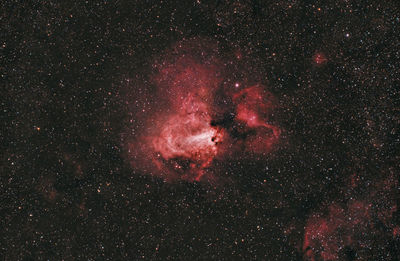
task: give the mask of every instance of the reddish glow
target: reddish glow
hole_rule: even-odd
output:
[[[327,207],[326,214],[319,213],[315,213],[308,219],[305,230],[303,245],[303,251],[309,260],[341,260],[340,251],[347,246],[353,249],[362,248],[372,248],[371,242],[368,239],[362,240],[366,236],[360,236],[370,234],[381,235],[383,239],[385,236],[374,223],[374,219],[378,218],[380,226],[384,226],[393,231],[393,237],[399,236],[399,228],[393,224],[393,213],[398,209],[394,199],[389,199],[389,195],[397,185],[398,181],[391,174],[381,181],[375,184],[375,188],[369,194],[365,195],[360,200],[352,199],[345,204],[333,203]],[[375,191],[382,193],[378,196]],[[354,187],[350,183],[349,188]],[[390,187],[386,186],[390,183]]]
[[[154,137],[152,141],[155,152],[160,154],[164,160],[185,159],[190,163],[186,167],[179,163],[175,162],[174,168],[189,172],[183,174],[181,178],[188,180],[200,180],[204,173],[204,168],[208,167],[218,152],[218,144],[223,138],[222,133],[217,128],[209,126],[210,118],[206,115],[202,115],[198,113],[191,114],[179,114],[171,117],[162,125],[162,129],[159,135]],[[161,168],[161,162],[157,165]]]
[[[219,128],[211,126],[211,116],[210,116],[212,96],[220,80],[215,73],[217,69],[212,65],[207,66],[198,63],[192,58],[182,56],[175,62],[171,64],[164,64],[165,68],[162,69],[156,79],[157,83],[160,87],[160,97],[167,100],[169,108],[165,108],[170,112],[162,120],[157,121],[157,128],[148,145],[156,156],[152,161],[157,166],[158,171],[165,172],[168,180],[177,178],[189,181],[199,181],[203,176],[215,157],[218,153],[218,144],[223,140],[223,131]]]
[[[153,143],[156,152],[160,152],[162,156],[166,159],[177,157],[189,157],[196,156],[201,159],[203,155],[212,155],[216,153],[217,149],[214,141],[218,135],[218,131],[214,128],[207,125],[207,122],[201,120],[201,118],[196,118],[190,115],[188,116],[178,116],[172,117],[165,125],[159,137],[155,137]]]
[[[324,53],[318,52],[320,53],[316,53],[313,57],[313,62],[318,65],[321,65],[327,62],[328,60],[325,55]]]
[[[215,65],[207,65],[200,64],[194,60],[185,56],[178,59],[175,63],[163,65],[164,67],[156,78],[156,82],[160,88],[160,97],[167,99],[172,109],[179,111],[183,110],[187,113],[201,111],[206,113],[209,109],[209,104],[221,80],[217,74],[218,70]]]
[[[317,214],[308,220],[305,232],[303,246],[303,250],[308,258],[312,260],[319,260],[314,254],[319,251],[319,256],[324,260],[337,260],[338,258],[337,254],[340,246],[347,245],[352,242],[352,238],[339,237],[338,233],[339,229],[343,229],[346,224],[346,215],[345,210],[338,205],[334,204],[329,207],[329,216],[327,217]]]
[[[393,237],[400,237],[400,227],[398,226],[397,226],[393,228]]]
[[[260,153],[265,151],[269,151],[272,147],[272,145],[276,143],[280,135],[280,131],[279,128],[267,123],[268,115],[273,108],[273,98],[272,94],[263,90],[261,86],[255,85],[257,86],[248,87],[233,95],[233,99],[236,104],[236,118],[237,120],[245,123],[248,127],[256,130],[256,135],[248,139],[247,144],[250,150]]]
[[[224,80],[223,63],[217,60],[215,55],[211,55],[214,49],[207,51],[207,47],[199,53],[196,43],[189,43],[186,47],[180,44],[165,56],[164,60],[152,66],[158,70],[153,79],[156,89],[153,94],[157,102],[154,107],[149,109],[150,112],[142,116],[146,118],[141,131],[142,135],[130,142],[127,146],[132,165],[146,173],[161,177],[168,181],[177,180],[195,181],[208,180],[214,180],[215,170],[214,159],[227,160],[237,154],[250,151],[254,153],[268,153],[279,138],[280,130],[268,122],[270,112],[273,108],[273,96],[261,85],[257,85],[246,88],[242,82],[235,82],[229,90],[225,89]],[[234,138],[233,130],[234,126],[245,124],[244,135]],[[228,124],[214,122],[227,114],[235,115]],[[216,103],[216,96],[221,102]]]

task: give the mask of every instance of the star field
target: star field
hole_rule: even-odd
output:
[[[400,260],[399,112],[400,100],[400,4],[396,1],[263,1],[259,0],[135,1],[6,1],[1,2],[0,45],[1,112],[0,217],[0,258],[7,260]]]

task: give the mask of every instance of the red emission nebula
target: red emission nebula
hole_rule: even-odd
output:
[[[139,169],[144,173],[160,177],[167,181],[181,180],[194,181],[214,180],[218,177],[217,162],[246,157],[250,155],[266,155],[271,152],[279,140],[280,134],[280,128],[274,124],[269,122],[275,104],[273,95],[260,83],[247,84],[243,78],[240,83],[230,81],[226,63],[241,62],[232,53],[233,60],[225,61],[218,59],[217,46],[209,41],[198,39],[179,43],[168,50],[159,61],[154,62],[153,68],[157,69],[151,78],[155,91],[151,96],[153,102],[151,107],[142,118],[143,126],[140,131],[141,135],[131,138],[127,146],[128,158],[135,169]]]

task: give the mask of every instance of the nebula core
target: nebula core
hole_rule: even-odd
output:
[[[155,102],[146,117],[140,136],[132,138],[128,143],[128,156],[133,166],[140,169],[145,173],[161,177],[167,181],[180,180],[190,181],[213,180],[219,177],[214,165],[214,161],[227,161],[236,158],[243,158],[247,155],[266,155],[271,152],[279,140],[281,129],[274,123],[269,123],[270,116],[276,106],[275,97],[263,84],[243,79],[241,83],[229,81],[233,72],[226,69],[228,63],[232,63],[239,59],[233,52],[229,55],[235,59],[228,59],[218,53],[218,45],[207,40],[198,38],[182,41],[167,50],[164,55],[155,60],[153,67],[155,71],[151,80],[155,88],[154,97]]]

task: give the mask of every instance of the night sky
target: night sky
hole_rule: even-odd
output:
[[[3,0],[0,5],[1,146],[0,183],[0,260],[400,260],[400,130],[400,4],[398,0],[376,1],[337,0],[333,1],[206,0],[164,1],[137,0],[69,1],[19,1]]]

